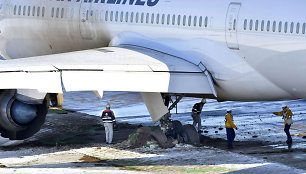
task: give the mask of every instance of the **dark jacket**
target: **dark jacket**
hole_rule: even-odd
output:
[[[112,123],[116,121],[115,119],[115,115],[114,115],[113,111],[109,110],[104,110],[102,113],[101,119],[103,120],[103,123]]]
[[[194,104],[193,108],[192,109],[192,113],[196,114],[200,114],[204,105],[205,104],[201,102],[199,103]]]

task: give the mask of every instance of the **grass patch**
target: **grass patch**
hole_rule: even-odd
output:
[[[226,168],[217,167],[205,166],[201,166],[203,167],[195,168],[189,168],[179,167],[179,171],[178,169],[179,172],[192,173],[200,173],[215,172],[226,172],[229,170]]]
[[[163,173],[167,174],[186,173],[224,173],[234,171],[236,170],[232,169],[231,169],[223,167],[207,165],[200,165],[196,166],[190,165],[183,166],[169,165],[158,165],[156,164],[152,161],[144,161],[141,159],[103,159],[99,157],[95,157],[95,159],[100,159],[101,164],[107,164],[107,166],[119,167],[122,170],[136,171],[149,172],[159,174],[163,174]]]
[[[48,114],[67,114],[71,112],[72,111],[68,111],[64,109],[54,108],[49,108],[48,110]]]
[[[150,162],[144,162],[138,159],[133,159],[129,160],[125,159],[118,159],[116,160],[107,160],[108,163],[114,166],[121,167],[139,168],[141,168],[141,166],[145,166],[152,165],[154,164]]]

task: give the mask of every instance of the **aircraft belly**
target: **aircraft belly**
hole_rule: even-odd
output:
[[[284,91],[294,98],[306,98],[306,81],[304,80],[306,72],[306,63],[305,55],[306,53],[306,46],[304,38],[298,38],[292,37],[290,38],[281,36],[272,38],[267,36],[256,36],[256,38],[251,35],[248,36],[244,36],[248,38],[249,42],[242,44],[241,50],[246,56],[246,61],[259,73],[265,78],[276,86]]]

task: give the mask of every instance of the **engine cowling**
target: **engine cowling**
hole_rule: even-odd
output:
[[[0,132],[2,137],[7,138],[11,140],[23,140],[30,137],[39,131],[45,120],[48,109],[49,103],[46,98],[44,100],[42,104],[28,104],[18,100],[16,97],[16,90],[1,90],[0,93]]]

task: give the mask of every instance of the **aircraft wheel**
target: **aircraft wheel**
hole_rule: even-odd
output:
[[[157,141],[160,147],[165,148],[170,148],[175,146],[170,140],[169,142],[165,134],[160,130],[159,129],[153,130],[149,127],[142,127],[136,130],[138,131],[135,132],[140,133],[150,135],[153,139]]]
[[[173,120],[172,122],[173,130],[173,138],[176,139],[178,138],[180,131],[180,130],[182,126],[181,122],[177,120]]]
[[[200,143],[199,136],[199,135],[193,125],[187,124],[189,125],[185,125],[181,127],[180,132],[181,141],[184,143],[196,145]]]

